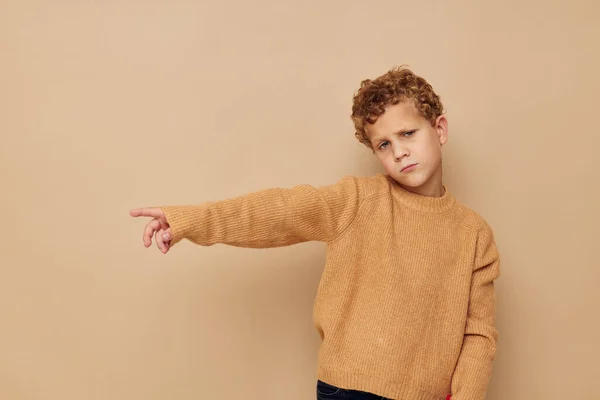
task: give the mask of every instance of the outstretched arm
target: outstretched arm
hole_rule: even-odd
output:
[[[358,178],[346,177],[335,184],[318,188],[308,185],[301,185],[288,189],[276,188],[268,189],[229,199],[197,205],[177,206],[132,210],[131,216],[145,216],[154,218],[148,225],[144,234],[144,242],[147,247],[151,244],[152,235],[156,233],[156,240],[163,253],[182,239],[187,239],[199,245],[208,246],[219,243],[242,247],[264,248],[285,246],[307,241],[331,241],[348,227],[358,211],[361,197]]]

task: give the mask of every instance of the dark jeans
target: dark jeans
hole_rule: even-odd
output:
[[[384,397],[365,392],[353,390],[343,389],[334,386],[318,380],[316,389],[317,395],[317,400],[387,400]]]

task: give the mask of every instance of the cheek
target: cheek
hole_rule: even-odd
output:
[[[432,155],[433,156],[438,159],[441,158],[442,153],[441,146],[439,142],[440,141],[436,141],[432,143],[431,151]]]
[[[377,158],[382,165],[387,169],[388,169],[392,168],[395,164],[393,157],[388,154],[390,152],[385,152],[383,153],[377,153]]]
[[[432,139],[430,142],[425,144],[424,148],[422,148],[423,152],[422,154],[427,156],[425,157],[427,157],[429,161],[435,162],[439,159],[441,158],[441,147],[439,141]]]

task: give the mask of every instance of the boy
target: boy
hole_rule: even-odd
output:
[[[314,304],[315,325],[322,340],[318,355],[317,399],[365,399],[432,400],[481,400],[485,398],[498,336],[494,326],[494,280],[499,276],[499,257],[492,231],[482,218],[456,200],[442,182],[442,147],[448,140],[448,123],[440,100],[428,83],[408,69],[401,66],[375,79],[363,81],[354,99],[352,114],[358,140],[371,149],[382,164],[386,173],[367,178],[345,177],[335,184],[317,188],[307,185],[300,185],[289,189],[273,188],[230,199],[193,206],[134,209],[130,215],[152,217],[144,232],[144,245],[150,247],[153,235],[163,254],[184,238],[204,247],[220,243],[234,246],[258,248],[285,246],[316,239],[327,243],[327,259]]]

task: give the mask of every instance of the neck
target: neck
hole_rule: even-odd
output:
[[[444,212],[452,208],[455,203],[455,199],[450,192],[446,190],[445,186],[438,187],[430,186],[426,187],[423,185],[418,188],[408,188],[400,184],[390,176],[388,174],[388,178],[391,184],[393,196],[405,206],[418,210],[426,212]]]
[[[423,196],[432,197],[441,197],[444,195],[445,191],[442,178],[442,170],[441,165],[434,173],[423,185],[416,187],[408,187],[402,186],[406,190]]]
[[[404,189],[413,193],[428,197],[432,197],[437,198],[441,197],[445,194],[445,190],[443,184],[439,183],[441,184],[430,187],[424,185],[414,188],[403,186]]]

